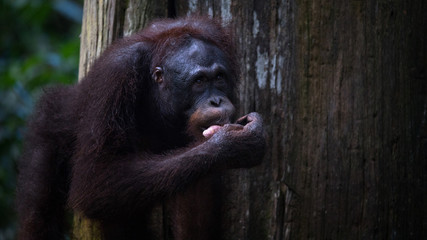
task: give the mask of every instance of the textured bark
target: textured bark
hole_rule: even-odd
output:
[[[115,39],[132,34],[136,31],[141,29],[151,20],[155,18],[168,17],[168,2],[165,0],[154,1],[148,0],[131,0],[127,1],[113,0],[96,1],[86,0],[84,3],[84,10],[82,26],[79,71],[79,80],[86,74],[94,60],[101,54],[103,50],[112,43]]]
[[[269,150],[263,164],[251,170],[231,170],[225,178],[228,194],[224,211],[223,237],[229,239],[427,239],[427,125],[427,27],[427,5],[424,0],[404,1],[314,1],[302,0],[280,1],[257,1],[229,0],[215,1],[175,0],[141,1],[133,0],[121,5],[114,1],[86,1],[82,37],[80,76],[84,75],[93,59],[114,39],[141,29],[153,17],[182,16],[191,13],[202,13],[221,18],[232,25],[240,52],[242,79],[240,87],[240,113],[258,111],[264,116],[269,140]],[[161,233],[164,224],[159,210],[158,218],[153,223]],[[75,231],[86,229],[76,224]],[[94,236],[86,230],[86,236]],[[162,238],[170,238],[166,232]]]

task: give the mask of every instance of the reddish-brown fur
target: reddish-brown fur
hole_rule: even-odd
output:
[[[187,120],[173,109],[162,105],[152,76],[155,67],[160,66],[189,36],[215,45],[227,56],[233,76],[232,89],[236,87],[238,75],[235,55],[229,32],[217,21],[201,17],[192,17],[182,19],[157,21],[140,33],[116,42],[96,61],[86,77],[78,85],[49,89],[40,100],[33,118],[29,125],[25,154],[21,163],[17,194],[20,225],[20,239],[62,239],[64,235],[64,215],[67,207],[101,223],[104,239],[150,239],[149,231],[146,227],[151,210],[156,205],[166,201],[170,203],[175,239],[218,239],[220,197],[216,175],[222,169],[253,166],[259,163],[264,153],[264,141],[261,118],[255,113],[247,117],[250,123],[245,126],[228,124],[207,141],[195,143],[185,130],[189,128]],[[172,115],[175,119],[165,119],[166,114]],[[235,97],[229,99],[234,103]]]

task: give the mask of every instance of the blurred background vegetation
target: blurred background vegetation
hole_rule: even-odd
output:
[[[81,28],[82,8],[83,0],[0,0],[0,148],[0,240],[7,239],[14,239],[16,232],[16,217],[14,211],[14,195],[16,180],[17,164],[22,148],[22,141],[25,134],[25,124],[32,111],[35,103],[45,87],[55,83],[69,84],[77,82],[79,53],[79,36]]]

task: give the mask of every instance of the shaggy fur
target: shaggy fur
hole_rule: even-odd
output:
[[[216,174],[227,168],[251,167],[261,162],[264,153],[265,143],[260,115],[252,113],[231,125],[234,108],[235,92],[238,76],[235,54],[229,32],[218,22],[208,18],[190,17],[176,20],[163,20],[152,23],[147,29],[130,37],[119,40],[106,50],[94,64],[86,77],[77,85],[48,89],[40,100],[29,126],[25,152],[21,163],[17,194],[20,225],[19,239],[63,239],[65,210],[69,208],[99,222],[105,239],[150,239],[147,222],[154,206],[168,201],[171,210],[172,226],[175,239],[219,239],[220,188]],[[212,60],[224,65],[227,82],[217,83],[221,88],[212,87],[196,96],[183,78],[178,78],[176,73],[167,72],[167,67],[180,58],[180,52],[187,51],[188,46],[201,46],[221,56]],[[221,129],[210,138],[204,139],[196,126],[213,123],[222,125]],[[220,100],[229,107],[212,106],[212,97]],[[209,111],[214,112],[210,118],[201,120],[200,116]]]

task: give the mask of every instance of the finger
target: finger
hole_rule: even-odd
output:
[[[256,112],[252,112],[250,113],[245,117],[247,117],[247,121],[249,122],[258,121],[262,121],[262,118],[260,114]]]
[[[226,131],[236,131],[241,130],[245,127],[239,124],[225,124],[223,128]]]
[[[248,123],[248,119],[246,118],[249,116],[246,115],[244,116],[239,118],[236,122],[236,123],[244,126],[245,125]]]
[[[211,137],[220,130],[224,132],[235,131],[239,131],[243,129],[243,126],[238,124],[227,124],[223,126],[215,125],[210,126],[209,128],[203,131],[203,133],[202,133],[205,138],[209,138]]]
[[[247,115],[248,122],[245,126],[245,130],[246,129],[250,131],[255,131],[257,130],[262,131],[263,120],[260,114],[254,112]]]
[[[222,126],[214,125],[212,126],[211,126],[207,129],[203,131],[203,135],[205,138],[209,138],[210,137],[218,131],[221,127]]]

